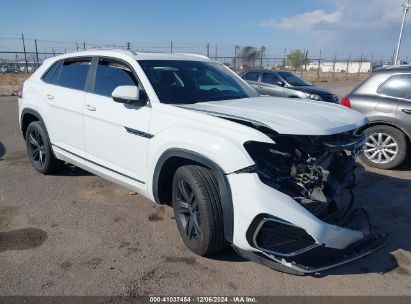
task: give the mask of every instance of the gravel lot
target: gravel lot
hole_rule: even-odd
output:
[[[368,208],[373,223],[391,231],[391,239],[388,245],[372,255],[326,273],[321,277],[298,277],[280,273],[241,258],[230,249],[211,258],[198,257],[186,249],[178,233],[173,217],[171,208],[156,205],[138,195],[132,195],[128,190],[74,167],[67,166],[65,170],[53,176],[42,176],[32,169],[25,154],[25,145],[19,131],[17,116],[17,103],[15,97],[1,97],[0,103],[0,295],[142,295],[302,295],[411,295],[411,161],[397,171],[383,171],[359,168],[356,204]],[[350,87],[346,84],[339,95],[344,94]]]

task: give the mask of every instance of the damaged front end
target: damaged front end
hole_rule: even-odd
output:
[[[256,207],[259,212],[254,215],[245,233],[248,244],[254,250],[248,250],[237,245],[238,252],[245,257],[256,261],[278,270],[295,274],[303,274],[317,272],[340,265],[369,254],[386,243],[387,235],[372,228],[365,209],[353,209],[355,178],[354,171],[356,167],[355,159],[361,152],[365,139],[364,135],[356,135],[352,131],[340,134],[325,136],[302,136],[269,134],[274,143],[247,142],[243,145],[256,164],[233,173],[232,178],[235,186],[235,175],[255,174],[265,187],[260,190],[268,193],[260,195],[264,203]],[[272,199],[269,206],[266,198],[271,190]],[[240,218],[242,207],[238,206]],[[249,184],[256,182],[250,179]],[[242,218],[246,218],[245,212]]]

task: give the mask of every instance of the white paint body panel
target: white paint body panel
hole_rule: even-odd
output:
[[[233,196],[234,218],[234,232],[233,243],[239,248],[250,251],[259,251],[250,246],[246,238],[246,232],[252,221],[258,214],[270,214],[289,222],[305,230],[321,245],[325,244],[329,247],[341,249],[356,241],[360,240],[364,235],[360,232],[351,230],[328,224],[320,220],[295,201],[290,197],[262,183],[256,174],[233,174],[228,176]]]
[[[199,110],[208,111],[214,113],[241,118],[248,120],[260,122],[281,134],[306,135],[330,135],[344,132],[361,127],[368,122],[361,113],[339,105],[317,101],[301,99],[293,99],[273,97],[256,97],[246,99],[196,103],[192,105],[186,105],[183,107]]]
[[[94,50],[59,56],[48,60],[25,82],[23,99],[19,100],[19,118],[24,108],[35,110],[41,115],[50,137],[56,157],[76,165],[135,191],[153,200],[153,175],[158,160],[165,151],[176,148],[195,152],[215,162],[227,176],[232,193],[234,213],[234,245],[245,250],[255,250],[247,242],[245,234],[254,216],[263,213],[270,214],[290,222],[304,229],[319,243],[335,248],[343,248],[361,238],[362,233],[324,223],[310,213],[290,197],[263,184],[255,174],[236,174],[232,172],[255,164],[242,145],[248,141],[274,143],[269,137],[253,128],[216,116],[236,117],[242,120],[259,122],[281,134],[312,135],[327,135],[340,133],[358,128],[367,122],[362,114],[337,105],[308,101],[264,97],[193,104],[184,108],[160,103],[150,83],[136,59],[180,60],[209,61],[205,57],[196,55],[174,54],[133,54],[123,51],[104,51]],[[48,67],[58,59],[81,56],[106,56],[126,61],[135,71],[150,100],[147,106],[137,108],[114,102],[111,98],[64,88],[44,83],[41,78]],[[153,136],[148,138],[127,132],[125,126]],[[53,95],[54,99],[47,99],[48,94]]]

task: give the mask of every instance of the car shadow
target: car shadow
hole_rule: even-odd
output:
[[[238,254],[235,251],[231,246],[229,246],[221,252],[208,256],[208,258],[219,261],[236,262],[244,262],[249,261]]]
[[[357,171],[357,186],[355,190],[355,206],[365,208],[369,214],[371,225],[380,229],[387,231],[390,235],[387,245],[367,256],[353,262],[324,272],[321,276],[335,275],[374,273],[381,274],[392,272],[398,274],[407,275],[411,274],[411,190],[411,166],[406,163],[397,170],[383,170],[373,169],[360,165]],[[396,177],[389,176],[395,172]],[[405,172],[407,176],[403,176]]]
[[[393,173],[393,170],[378,170],[365,167],[360,164],[357,170],[357,186],[355,190],[355,199],[354,208],[362,207],[366,209],[369,215],[372,226],[386,231],[390,233],[388,244],[367,256],[352,262],[323,272],[314,276],[321,277],[333,275],[363,274],[368,273],[385,274],[383,273],[394,272],[401,275],[411,275],[411,200],[411,168],[406,164],[401,167],[401,171],[394,172],[397,176],[408,174],[405,178],[389,176]],[[232,248],[228,249],[218,254],[211,256],[212,259],[233,262],[247,261],[236,253]]]
[[[6,152],[6,148],[5,147],[2,143],[1,141],[0,143],[0,161],[3,160],[3,156],[4,156]]]
[[[66,163],[61,170],[56,171],[58,172],[53,173],[53,175],[60,176],[91,176],[95,175],[91,173],[76,166],[69,164]]]

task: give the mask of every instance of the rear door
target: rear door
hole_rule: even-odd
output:
[[[248,72],[247,72],[241,77],[245,80],[256,90],[260,93],[260,83],[259,85],[260,75],[261,73],[258,71],[250,71]]]
[[[376,106],[376,110],[381,112],[390,113],[395,113],[395,117],[398,121],[396,123],[399,127],[406,131],[406,133],[411,134],[411,74],[398,74],[390,77],[382,84],[378,87],[377,93],[384,97]]]
[[[278,85],[278,82],[282,82],[282,81],[275,73],[269,72],[263,72],[261,77],[260,90],[262,94],[273,96],[280,96],[285,97],[286,95],[284,88]]]
[[[60,61],[58,64],[52,67],[54,70],[52,74],[46,73],[42,80],[48,83],[44,86],[43,93],[47,107],[41,111],[45,113],[47,128],[51,142],[55,146],[75,154],[82,155],[84,150],[83,127],[83,106],[86,93],[85,92],[91,64],[91,58],[73,58]]]
[[[144,189],[147,178],[147,148],[151,136],[148,132],[151,112],[151,105],[142,106],[130,105],[113,101],[111,95],[115,87],[123,85],[134,85],[140,87],[140,98],[147,98],[145,93],[133,69],[129,63],[112,58],[95,58],[94,79],[90,90],[85,99],[84,108],[84,134],[87,158],[93,162],[114,173],[119,178],[125,178],[135,186]]]

